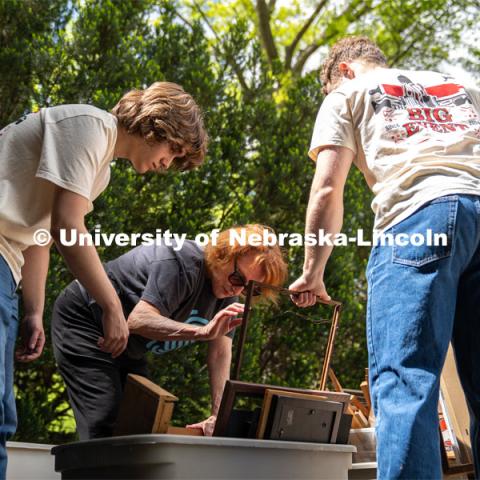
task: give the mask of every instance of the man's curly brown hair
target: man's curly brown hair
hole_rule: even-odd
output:
[[[326,95],[336,87],[341,79],[341,75],[338,67],[341,62],[349,62],[359,60],[381,66],[386,66],[387,62],[386,57],[377,45],[372,40],[365,36],[350,36],[340,40],[332,46],[326,59],[322,66],[320,78],[323,86],[322,91]]]
[[[201,111],[191,95],[185,92],[181,86],[171,82],[156,82],[144,90],[132,90],[126,93],[112,110],[112,114],[117,118],[119,125],[125,129],[128,134],[139,135],[149,143],[167,141],[174,152],[180,152],[185,148],[185,155],[174,160],[173,167],[182,170],[190,170],[202,164],[207,151],[208,136],[205,129]]]

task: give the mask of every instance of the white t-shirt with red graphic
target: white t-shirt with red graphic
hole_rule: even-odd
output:
[[[409,216],[423,204],[440,196],[457,193],[480,195],[480,90],[462,85],[451,76],[429,71],[410,71],[382,68],[376,68],[367,73],[346,81],[326,97],[319,111],[315,125],[309,155],[315,162],[321,148],[331,145],[348,147],[356,154],[354,162],[363,173],[375,196],[372,205],[375,216],[375,228],[384,231]]]

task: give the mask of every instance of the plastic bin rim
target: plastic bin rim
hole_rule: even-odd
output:
[[[300,450],[323,451],[351,452],[355,454],[357,450],[354,445],[346,444],[324,444],[309,442],[298,442],[271,440],[248,439],[224,437],[204,437],[180,435],[162,434],[142,434],[140,435],[134,435],[102,438],[84,441],[80,441],[56,446],[51,449],[51,454],[56,455],[64,451],[74,448],[95,448],[107,446],[115,447],[162,444],[173,444],[196,445],[200,446],[209,445],[220,447],[232,447],[249,448],[253,447],[271,449],[287,449]]]

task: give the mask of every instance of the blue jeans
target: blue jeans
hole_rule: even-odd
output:
[[[18,299],[16,293],[16,285],[9,267],[0,254],[0,479],[5,479],[6,475],[7,461],[6,441],[12,436],[16,429],[17,421],[13,384],[14,349],[18,328]]]
[[[471,418],[471,437],[476,473],[480,474],[478,428],[480,416],[480,197],[468,195],[453,195],[438,198],[426,204],[409,217],[390,229],[387,233],[426,233],[428,228],[434,233],[445,233],[448,239],[447,246],[376,246],[372,250],[367,270],[368,288],[367,333],[372,401],[376,418],[378,479],[437,479],[442,478],[438,412],[439,380],[449,343],[453,344],[460,379],[466,396]]]

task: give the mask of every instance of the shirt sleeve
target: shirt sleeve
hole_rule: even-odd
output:
[[[80,115],[53,122],[45,122],[42,151],[36,177],[45,179],[67,190],[71,191],[91,200],[96,177],[102,166],[109,148],[108,137],[105,132],[105,128],[101,120],[87,115]]]
[[[471,99],[473,103],[474,108],[478,115],[480,115],[480,89],[473,85],[469,84],[464,86],[465,90]]]
[[[141,299],[151,304],[157,308],[163,316],[171,318],[174,313],[186,299],[194,292],[189,279],[185,278],[184,272],[180,267],[176,259],[157,260],[152,265],[145,288],[142,294]]]
[[[337,92],[332,92],[326,97],[319,110],[314,127],[309,153],[309,157],[315,162],[319,152],[322,147],[331,146],[340,146],[350,148],[356,155],[357,151],[355,139],[352,115],[346,96],[343,93]]]

